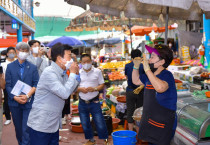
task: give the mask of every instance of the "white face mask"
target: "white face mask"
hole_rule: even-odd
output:
[[[169,47],[172,47],[172,45],[173,44],[169,43]]]
[[[25,60],[28,56],[29,54],[26,52],[19,52],[18,57],[20,60]]]
[[[90,63],[84,63],[86,64],[82,65],[83,69],[88,70],[92,67],[92,64]]]
[[[71,61],[67,61],[65,65],[66,69],[67,70],[68,70],[73,62],[73,59],[69,60]]]
[[[15,56],[15,54],[11,53],[12,54],[8,54],[8,58],[13,59]]]
[[[33,49],[33,53],[38,54],[39,47],[34,47]]]

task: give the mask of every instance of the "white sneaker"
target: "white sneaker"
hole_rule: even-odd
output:
[[[6,120],[4,124],[5,125],[9,125],[11,122],[11,120]]]
[[[66,118],[62,118],[62,125],[66,125]]]

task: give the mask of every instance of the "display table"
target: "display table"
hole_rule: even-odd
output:
[[[168,70],[171,71],[176,71],[189,69],[190,65],[179,65],[181,66],[170,65],[169,67],[168,65]]]

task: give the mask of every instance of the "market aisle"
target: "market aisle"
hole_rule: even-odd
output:
[[[60,135],[62,136],[61,142],[60,140],[59,145],[82,145],[86,140],[84,138],[84,134],[82,133],[74,133],[70,131],[64,131],[60,131]],[[13,123],[11,123],[11,124],[7,126],[3,126],[2,143],[2,145],[18,145],[15,135],[15,132]],[[98,140],[97,136],[95,137],[97,144],[98,145],[103,145],[103,141],[99,140]],[[69,125],[66,125],[62,128],[66,129],[70,129]],[[111,136],[108,137],[111,139]],[[5,117],[4,120],[5,122]]]

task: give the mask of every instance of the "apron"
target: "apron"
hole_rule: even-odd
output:
[[[170,142],[172,138],[173,128],[174,123],[175,119],[175,111],[168,109],[164,107],[159,104],[156,98],[156,93],[157,93],[151,84],[147,83],[145,88],[144,90],[144,94],[143,111],[142,118],[140,123],[139,134],[139,138],[142,140],[144,140],[152,143],[158,145],[170,145]]]

